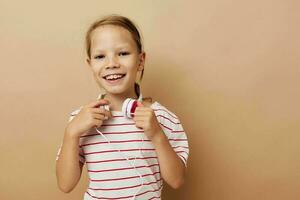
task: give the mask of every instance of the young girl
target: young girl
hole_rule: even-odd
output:
[[[72,112],[65,130],[63,141],[56,160],[56,171],[58,186],[64,192],[71,192],[80,179],[83,165],[86,163],[89,176],[89,186],[84,195],[84,200],[95,199],[117,199],[128,200],[139,199],[143,200],[150,199],[161,199],[163,180],[173,188],[179,188],[183,183],[189,151],[187,137],[177,116],[166,108],[157,102],[152,103],[143,99],[136,78],[139,72],[141,81],[144,72],[145,56],[142,45],[140,35],[135,25],[126,17],[115,15],[110,15],[92,24],[87,32],[86,39],[87,62],[92,70],[97,83],[105,93],[99,94],[102,98],[83,106]],[[127,110],[131,100],[133,107]]]

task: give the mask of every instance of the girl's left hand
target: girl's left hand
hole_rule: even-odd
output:
[[[147,137],[151,140],[153,140],[155,136],[158,136],[161,132],[162,130],[156,117],[154,112],[152,108],[144,106],[142,103],[138,102],[138,107],[136,107],[136,108],[133,119],[136,124],[137,127],[143,129]]]

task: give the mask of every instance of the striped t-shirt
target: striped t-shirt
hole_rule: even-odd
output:
[[[163,183],[158,160],[154,147],[149,139],[147,138],[142,129],[137,128],[133,120],[125,117],[121,111],[111,111],[113,117],[105,121],[97,130],[92,127],[87,133],[80,137],[79,148],[79,161],[86,164],[89,177],[89,185],[84,195],[84,200],[92,200],[96,199],[107,200],[130,200],[134,199],[147,200],[145,199],[157,200],[161,199],[161,194]],[[187,137],[177,116],[156,101],[151,106],[163,131],[166,135],[170,143],[174,150],[186,166],[189,153]],[[71,113],[69,121],[78,113],[82,107]],[[104,136],[104,137],[98,132],[99,130]]]

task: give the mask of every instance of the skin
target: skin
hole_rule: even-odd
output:
[[[121,27],[112,25],[105,25],[95,29],[92,34],[91,39],[91,57],[87,58],[87,62],[94,75],[96,81],[106,92],[105,99],[95,101],[83,106],[79,113],[66,125],[60,156],[56,164],[56,171],[58,186],[64,192],[71,192],[80,179],[83,165],[78,160],[78,155],[79,151],[78,146],[80,136],[84,135],[88,130],[94,127],[100,127],[103,121],[112,117],[111,112],[98,107],[109,103],[110,110],[121,110],[122,104],[126,98],[137,98],[134,89],[134,85],[138,74],[144,68],[145,58],[145,52],[138,52],[137,46],[129,31]],[[181,160],[170,145],[157,120],[154,112],[149,103],[143,102],[139,102],[133,120],[138,128],[142,129],[146,135],[152,142],[155,147],[160,166],[162,177],[172,188],[178,188],[184,183],[185,166]],[[108,84],[102,76],[113,73],[126,73],[126,75],[119,84],[113,85]]]

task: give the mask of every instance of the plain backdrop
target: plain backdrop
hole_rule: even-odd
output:
[[[165,186],[162,200],[300,200],[300,114],[299,110],[300,94],[299,84],[300,66],[300,2],[295,0],[222,0],[200,1],[167,0],[81,1],[33,1],[0,0],[0,88],[1,92],[0,105],[1,120],[0,151],[1,160],[0,200],[54,200],[81,200],[89,179],[85,171],[76,189],[67,195],[59,191],[56,184],[55,169],[55,158],[71,111],[96,99],[99,89],[85,60],[84,37],[88,26],[95,20],[107,14],[119,14],[129,17],[138,25],[143,35],[146,54],[145,76],[142,85],[142,92],[167,107],[179,117],[189,138],[190,152],[185,186],[176,191]]]

